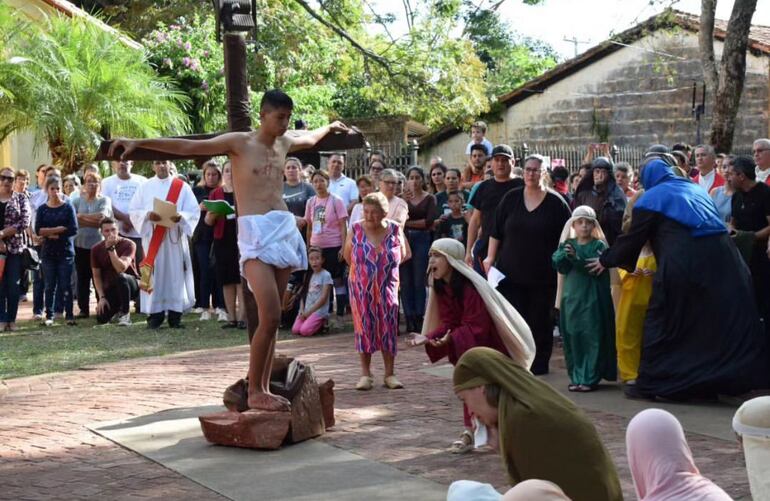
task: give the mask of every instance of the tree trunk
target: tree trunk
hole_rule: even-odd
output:
[[[751,20],[756,9],[757,0],[736,0],[733,9],[729,22],[723,46],[723,50],[715,92],[714,107],[711,126],[710,142],[717,152],[729,153],[732,149],[735,122],[745,81],[746,63],[746,56]],[[704,20],[709,21],[708,13],[703,10],[701,17],[701,31],[707,31],[713,34],[713,11],[710,18],[710,26],[703,26]],[[710,76],[704,59],[704,77],[708,83]],[[701,54],[702,60],[709,56],[704,50],[703,40],[701,40]],[[711,0],[703,0],[704,6]],[[713,39],[711,53],[713,59]]]
[[[700,28],[698,37],[701,60],[703,67],[704,79],[710,92],[714,92],[717,88],[718,84],[718,76],[715,59],[714,51],[713,36],[715,17],[715,12],[717,0],[702,0],[701,5]]]

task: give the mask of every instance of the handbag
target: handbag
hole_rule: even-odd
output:
[[[40,267],[40,259],[37,251],[33,248],[28,246],[23,249],[21,254],[22,260],[22,265],[23,269],[34,271],[38,271]]]

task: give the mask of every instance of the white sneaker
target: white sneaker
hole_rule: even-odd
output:
[[[44,318],[43,314],[35,314],[33,317],[34,320],[37,321],[43,320]]]
[[[131,326],[132,324],[130,317],[130,313],[126,313],[128,314],[123,315],[118,318],[118,325],[121,326]]]
[[[207,321],[211,319],[211,315],[209,311],[204,311],[201,313],[200,320],[201,321]]]
[[[204,309],[200,307],[197,307],[192,309],[192,313],[196,314],[200,314],[204,312]]]
[[[217,316],[218,314],[217,321],[220,322],[227,322],[230,320],[228,315],[227,312],[221,309],[218,309]]]
[[[52,319],[46,319],[44,323],[45,326],[53,326],[54,322],[54,320]]]

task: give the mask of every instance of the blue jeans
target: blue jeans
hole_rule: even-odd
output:
[[[484,241],[479,238],[475,243],[472,249],[473,263],[473,269],[482,276],[486,278],[486,274],[483,268],[482,261],[487,258],[488,245],[488,241]]]
[[[404,313],[408,317],[423,317],[425,313],[426,301],[426,275],[428,263],[428,256],[432,240],[430,231],[412,230],[406,230],[406,236],[412,251],[412,258],[400,267],[401,291]]]
[[[6,258],[5,268],[0,285],[0,323],[11,323],[16,322],[19,301],[21,277],[22,273],[22,260],[20,254],[8,254]]]
[[[45,313],[47,319],[52,319],[54,313],[60,313],[65,312],[65,315],[68,320],[74,318],[73,311],[73,301],[71,285],[71,279],[74,263],[74,256],[50,258],[43,257],[41,265],[43,272],[45,287]]]

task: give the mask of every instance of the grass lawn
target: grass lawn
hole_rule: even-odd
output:
[[[148,330],[142,316],[132,315],[135,324],[130,327],[119,327],[115,324],[97,326],[94,319],[79,320],[76,327],[67,326],[62,322],[50,327],[45,327],[34,321],[20,322],[20,331],[0,333],[0,379],[4,379],[76,369],[96,364],[133,358],[163,355],[185,351],[246,345],[248,338],[245,330],[233,329],[221,329],[221,324],[215,321],[200,322],[197,315],[189,314],[183,318],[184,329],[170,329],[165,326],[158,330]],[[281,330],[278,339],[287,339],[292,336],[289,331]],[[352,326],[343,324],[333,332],[348,330]]]

